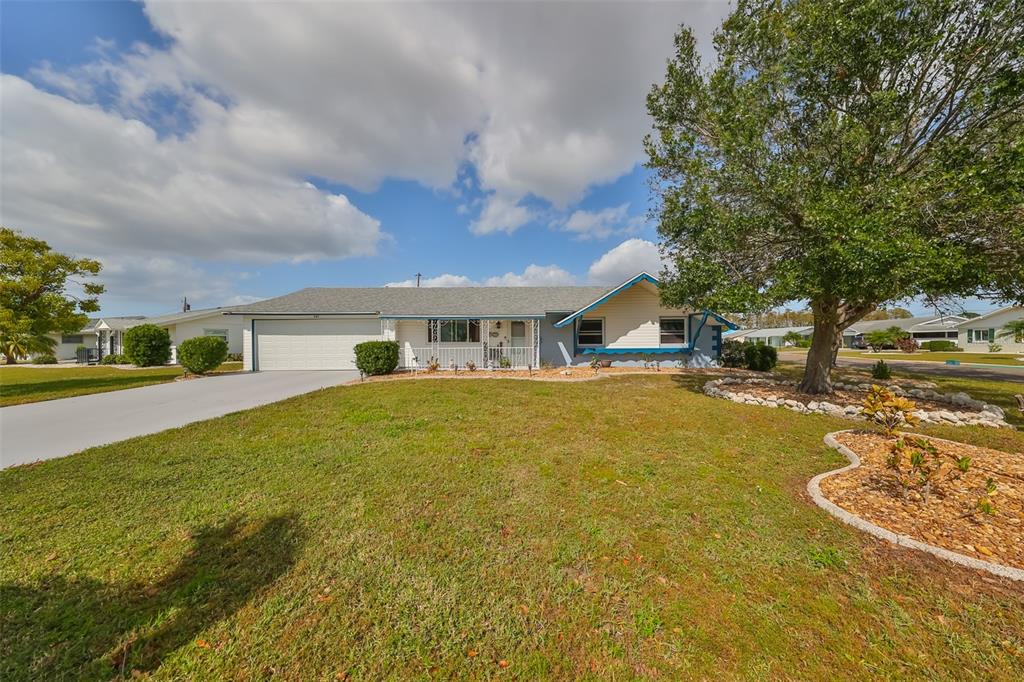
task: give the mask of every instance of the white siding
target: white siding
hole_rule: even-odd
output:
[[[97,348],[97,336],[95,332],[82,333],[83,339],[82,344],[72,343],[66,344],[61,342],[62,334],[51,334],[50,337],[57,341],[57,345],[54,349],[54,354],[58,360],[72,360],[77,358],[77,349],[79,345],[83,345],[88,348],[93,349]]]
[[[601,305],[583,315],[583,319],[604,318],[605,346],[609,348],[656,348],[660,346],[660,317],[686,317],[690,311],[662,307],[657,289],[643,281],[619,293]]]
[[[996,331],[994,342],[1002,346],[1002,352],[1009,353],[1024,352],[1024,343],[1017,343],[1012,336],[998,336],[1002,331],[1002,327],[1011,321],[1024,319],[1024,307],[1012,307],[982,319],[974,319],[966,321],[963,325],[958,328],[958,344],[968,352],[988,352],[989,341],[982,341],[968,342],[968,329],[988,329]]]
[[[172,344],[176,346],[187,339],[199,336],[204,336],[207,329],[228,329],[228,353],[243,353],[243,343],[242,332],[243,322],[241,316],[231,315],[225,315],[217,313],[209,316],[166,326],[171,336]],[[145,319],[139,322],[145,323]]]
[[[423,320],[398,320],[396,324],[396,339],[400,346],[399,361],[401,366],[409,366],[413,364],[414,349],[428,346],[427,333],[427,322]]]

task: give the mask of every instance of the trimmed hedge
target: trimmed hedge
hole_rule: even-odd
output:
[[[957,343],[950,340],[930,340],[922,343],[921,345],[922,349],[937,352],[960,352],[964,350],[955,344]]]
[[[216,368],[226,360],[228,353],[227,343],[221,338],[212,336],[198,336],[183,341],[178,347],[177,354],[179,364],[189,371],[195,374],[204,374]]]
[[[167,330],[152,324],[142,324],[128,329],[124,334],[124,354],[132,364],[142,367],[163,365],[169,362],[171,355],[171,340]]]
[[[361,372],[367,375],[379,375],[391,373],[397,368],[399,356],[399,344],[394,341],[369,341],[355,345],[356,366]]]
[[[777,352],[776,348],[762,343],[756,344],[744,344],[744,355],[746,362],[747,368],[751,370],[768,372],[777,365]]]
[[[58,364],[58,361],[55,355],[51,353],[38,354],[40,355],[33,356],[32,361],[35,364]]]

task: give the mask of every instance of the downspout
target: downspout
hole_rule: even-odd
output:
[[[257,360],[256,351],[257,347],[255,329],[255,317],[251,321],[251,362],[250,372],[257,372]]]

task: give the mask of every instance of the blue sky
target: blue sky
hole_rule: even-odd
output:
[[[102,259],[108,292],[101,300],[103,314],[154,314],[173,310],[186,294],[196,307],[246,302],[306,287],[407,283],[419,272],[427,285],[616,283],[640,269],[659,270],[655,227],[645,219],[650,201],[641,140],[649,127],[643,101],[650,84],[661,79],[677,25],[692,25],[706,54],[726,2],[645,3],[315,4],[267,3],[5,2],[2,7],[3,135],[3,223],[48,240],[55,248]]]

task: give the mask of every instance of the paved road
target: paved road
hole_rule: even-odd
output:
[[[356,371],[290,371],[233,374],[28,404],[0,408],[0,468],[66,456],[91,447],[149,434],[273,402],[326,387],[338,385],[359,378]]]
[[[927,375],[962,377],[1000,381],[1020,381],[1024,391],[1024,367],[985,366],[980,364],[951,366],[936,362],[920,361],[893,360],[880,356],[889,365],[894,368]],[[846,357],[840,356],[837,363],[841,367],[853,367],[866,368],[875,364],[877,359],[858,357]],[[779,353],[779,360],[804,363],[807,354],[799,353],[784,353]]]

